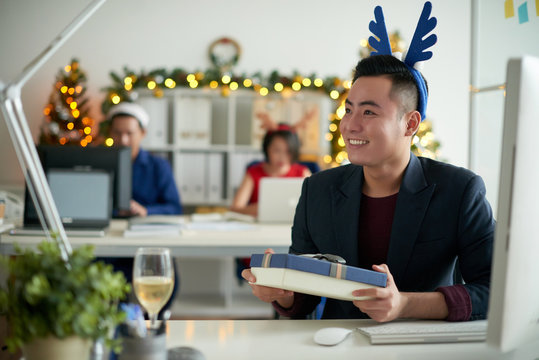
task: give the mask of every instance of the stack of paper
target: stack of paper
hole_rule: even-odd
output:
[[[186,221],[184,217],[177,216],[157,215],[152,215],[145,217],[138,217],[130,219],[128,227],[124,232],[124,237],[133,237],[156,236],[179,236],[182,230],[185,226]]]
[[[191,214],[191,223],[208,222],[220,222],[235,221],[239,221],[247,223],[255,223],[255,217],[248,215],[230,211],[226,211],[228,212],[220,213],[216,212],[199,214]]]
[[[220,231],[249,230],[255,227],[251,224],[255,221],[255,218],[251,216],[239,213],[229,211],[224,213],[212,212],[214,213],[194,214],[191,215],[191,222],[185,225],[187,230],[197,230]]]

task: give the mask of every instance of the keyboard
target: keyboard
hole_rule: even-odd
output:
[[[485,341],[487,332],[487,320],[478,320],[480,321],[456,322],[430,321],[398,321],[389,323],[357,328],[359,332],[367,336],[372,344],[422,343],[466,342],[474,342]]]

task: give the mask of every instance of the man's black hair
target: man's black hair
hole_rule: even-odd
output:
[[[354,83],[359,77],[370,76],[385,76],[390,79],[392,83],[391,96],[394,101],[400,94],[400,102],[402,106],[400,109],[401,116],[406,112],[418,109],[419,95],[418,88],[413,76],[404,63],[391,55],[375,55],[362,59],[356,66],[353,78]],[[428,94],[428,86],[426,81],[423,76],[427,90]]]
[[[268,150],[270,145],[275,138],[279,137],[283,139],[287,143],[290,156],[291,156],[291,162],[293,163],[297,162],[299,158],[300,142],[298,137],[296,133],[289,130],[278,130],[274,131],[268,131],[264,137],[262,146],[265,159],[265,161],[269,163],[269,159]]]

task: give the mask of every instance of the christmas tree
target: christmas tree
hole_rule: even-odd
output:
[[[49,102],[44,109],[45,121],[42,127],[40,137],[40,143],[45,144],[71,144],[85,146],[92,142],[92,128],[94,124],[94,120],[87,115],[87,103],[88,99],[84,97],[86,90],[86,74],[79,68],[79,62],[73,58],[70,64],[59,70],[53,90],[49,98]]]

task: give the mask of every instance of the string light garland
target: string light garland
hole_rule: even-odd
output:
[[[303,91],[312,91],[324,93],[333,101],[341,99],[343,94],[346,94],[351,84],[351,80],[344,80],[336,76],[320,77],[315,74],[305,75],[295,72],[291,75],[282,74],[275,70],[268,75],[258,72],[251,75],[237,74],[230,72],[223,73],[220,69],[212,68],[205,71],[199,71],[189,72],[181,68],[174,69],[170,71],[163,69],[137,73],[125,66],[122,75],[112,72],[110,74],[113,84],[103,90],[108,92],[102,104],[102,112],[106,114],[112,106],[124,101],[133,102],[137,100],[139,91],[146,91],[150,90],[155,97],[163,97],[166,91],[177,88],[190,88],[195,89],[199,88],[216,89],[224,96],[229,96],[232,91],[245,90],[256,92],[261,96],[267,96],[271,94],[278,94],[284,97],[288,97]],[[108,133],[108,122],[100,122],[100,134],[106,137]],[[324,157],[324,162],[329,163],[335,162],[336,153],[330,158]],[[328,130],[326,137],[330,135]],[[337,116],[333,113],[331,117]]]
[[[60,69],[56,77],[56,81],[50,96],[48,104],[44,108],[43,113],[45,117],[45,122],[42,126],[39,142],[43,144],[62,144],[60,145],[73,144],[85,147],[93,141],[92,133],[94,124],[94,120],[88,116],[87,105],[88,100],[85,96],[86,89],[85,84],[87,79],[84,71],[80,68],[78,60],[72,58],[71,63]]]
[[[123,101],[134,102],[138,97],[138,90],[150,90],[155,97],[163,97],[165,91],[179,87],[196,89],[203,88],[219,90],[222,96],[229,96],[231,92],[242,89],[255,92],[262,96],[277,94],[285,98],[303,91],[315,91],[325,93],[335,104],[334,112],[329,115],[327,134],[322,134],[331,144],[331,154],[322,157],[322,161],[329,166],[337,166],[347,159],[344,141],[339,130],[339,123],[345,113],[345,101],[352,84],[350,79],[343,79],[336,76],[320,77],[315,74],[306,75],[295,72],[291,75],[282,74],[275,70],[268,75],[263,75],[260,71],[250,75],[233,73],[230,69],[236,63],[241,52],[239,45],[231,39],[223,38],[213,43],[210,47],[210,57],[217,45],[227,44],[236,49],[237,53],[225,67],[215,59],[214,67],[204,71],[199,70],[191,72],[178,68],[168,71],[162,68],[147,72],[143,71],[137,73],[128,67],[124,67],[122,76],[112,71],[110,74],[113,84],[104,89],[107,93],[102,105],[102,112],[107,113],[110,107]],[[441,144],[435,140],[432,131],[432,124],[426,119],[417,133],[411,148],[416,155],[434,158],[438,157],[438,148]],[[403,51],[405,45],[397,31],[389,35],[393,52]],[[365,38],[360,43],[360,57],[369,56],[371,50]],[[107,137],[109,124],[101,121],[99,133],[103,136]]]

